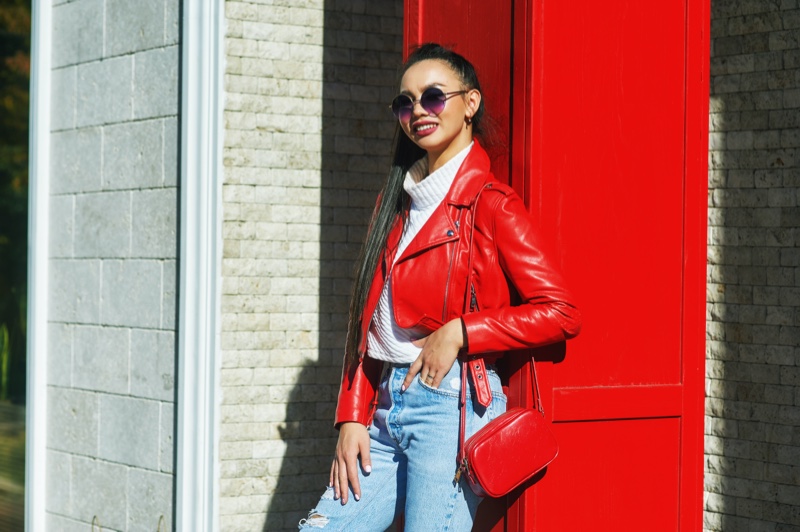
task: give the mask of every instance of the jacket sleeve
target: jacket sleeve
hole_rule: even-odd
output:
[[[335,418],[335,426],[337,430],[342,423],[351,421],[358,422],[366,426],[370,424],[374,411],[377,388],[379,384],[383,362],[364,356],[356,365],[344,366]]]
[[[542,251],[543,247],[542,239],[522,201],[516,194],[504,194],[492,209],[489,232],[494,240],[499,265],[521,298],[520,305],[495,308],[481,308],[478,293],[478,311],[462,315],[467,334],[469,354],[537,347],[566,340],[577,335],[581,327],[581,316],[564,284],[561,276]]]

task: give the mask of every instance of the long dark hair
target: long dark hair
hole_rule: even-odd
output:
[[[345,363],[349,365],[359,360],[358,349],[360,338],[361,321],[368,293],[377,267],[385,249],[389,233],[398,217],[404,218],[407,206],[410,200],[403,187],[405,175],[413,164],[427,153],[411,141],[398,125],[395,134],[392,162],[387,181],[382,190],[357,263],[350,305],[348,329],[345,352]],[[422,45],[413,51],[400,69],[400,79],[412,65],[427,60],[437,60],[446,63],[458,76],[465,90],[482,90],[474,67],[469,61],[459,54],[436,43],[428,43]],[[473,134],[480,136],[483,132],[481,125],[485,110],[482,98],[479,107],[471,119]]]

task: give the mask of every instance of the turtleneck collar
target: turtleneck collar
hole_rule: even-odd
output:
[[[473,146],[472,142],[437,170],[426,177],[428,166],[428,160],[427,155],[413,164],[405,176],[404,189],[412,199],[412,209],[425,209],[440,203],[447,193],[461,165]]]

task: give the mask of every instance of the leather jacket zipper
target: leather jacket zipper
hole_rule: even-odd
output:
[[[449,291],[450,285],[450,280],[455,257],[458,246],[453,244],[453,249],[451,253],[446,281],[444,297],[443,304],[442,317],[442,321],[443,325],[446,321]],[[460,224],[459,220],[455,220],[455,225],[456,231],[460,233]]]

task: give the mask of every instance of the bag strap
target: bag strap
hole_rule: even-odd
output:
[[[458,450],[457,455],[457,469],[453,482],[457,483],[462,473],[467,467],[464,444],[465,440],[466,416],[466,397],[468,384],[468,365],[472,362],[468,359],[461,360],[461,385],[459,405],[460,412]],[[485,189],[491,187],[491,182],[481,189],[475,199],[470,222],[468,253],[468,270],[464,302],[464,313],[473,312],[476,305],[473,305],[474,292],[472,288],[473,241],[475,213],[482,193]],[[545,413],[543,408],[535,365],[535,359],[531,355],[529,367],[531,374],[531,383],[534,406],[544,418]]]

